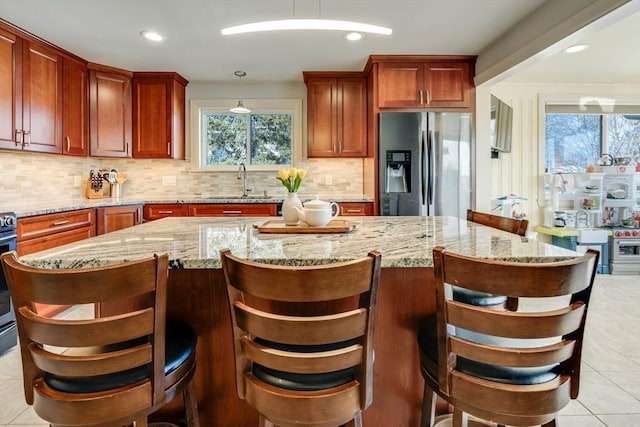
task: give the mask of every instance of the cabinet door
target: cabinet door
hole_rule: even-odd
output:
[[[0,148],[20,150],[22,138],[22,124],[21,87],[22,81],[21,64],[22,40],[15,35],[0,28]]]
[[[184,159],[185,147],[185,91],[186,81],[174,73],[139,73],[144,76],[153,75],[168,74],[168,77],[138,77],[136,72],[133,82],[133,158],[163,158]]]
[[[89,69],[90,131],[90,154],[94,156],[115,157],[131,157],[132,126],[131,103],[131,76],[114,72]]]
[[[189,204],[189,216],[210,216],[214,217],[223,216],[276,216],[276,204],[256,204],[249,203],[245,204]]]
[[[421,107],[423,103],[422,100],[424,96],[423,92],[424,68],[422,63],[391,63],[379,63],[378,68],[378,107],[386,108]]]
[[[62,150],[63,154],[79,156],[87,156],[88,152],[88,113],[87,109],[88,99],[88,74],[86,64],[64,57],[63,64],[63,132]]]
[[[97,211],[97,234],[99,235],[119,230],[137,225],[142,222],[142,205],[133,205],[131,206],[125,206],[98,208]]]
[[[307,125],[308,129],[307,146],[307,157],[335,157],[337,150],[336,144],[337,134],[337,80],[332,78],[319,78],[307,80]]]
[[[469,107],[470,100],[469,93],[472,86],[470,79],[470,64],[465,62],[455,63],[425,63],[424,86],[426,93],[426,104],[431,107]]]
[[[34,42],[23,41],[23,101],[22,121],[23,125],[23,150],[53,153],[62,153],[62,58],[54,51]]]
[[[366,157],[367,153],[367,148],[366,79],[340,79],[338,82],[338,140],[337,144],[338,148],[338,155],[344,157]]]
[[[144,209],[143,218],[146,220],[154,220],[166,217],[184,217],[188,216],[188,206],[179,204],[145,204]]]

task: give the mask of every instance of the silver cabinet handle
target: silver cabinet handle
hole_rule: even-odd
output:
[[[23,131],[24,137],[24,145],[26,146],[30,146],[31,142],[31,136],[30,131]],[[27,139],[28,136],[28,141]]]
[[[427,97],[427,105],[430,105],[431,103],[431,95],[429,90],[426,91]]]
[[[15,132],[15,145],[18,146],[22,145],[22,136],[23,132],[22,129],[16,129]]]
[[[170,158],[171,154],[171,142],[168,142],[167,145],[167,154]]]
[[[66,151],[69,152],[70,150],[70,137],[68,136],[65,137],[66,143]]]
[[[424,93],[421,89],[419,92],[419,101],[420,105],[424,105]]]
[[[57,226],[64,225],[70,222],[69,220],[63,220],[59,221],[56,221],[52,223],[52,226]]]
[[[361,213],[362,211],[362,209],[346,209],[346,212],[349,213]]]
[[[222,213],[226,215],[229,214],[237,215],[242,214],[242,211],[240,210],[223,210]]]
[[[171,214],[174,212],[171,210],[160,210],[159,209],[158,214]]]

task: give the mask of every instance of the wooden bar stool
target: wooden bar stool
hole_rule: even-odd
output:
[[[84,269],[46,269],[30,267],[20,262],[15,252],[8,252],[1,255],[1,262],[15,308],[22,360],[25,401],[34,408],[37,415],[55,427],[80,426],[118,427],[132,424],[136,427],[147,426],[147,417],[181,393],[185,397],[187,427],[199,427],[196,397],[192,380],[195,370],[196,332],[185,322],[166,320],[168,258],[167,254],[116,265]],[[133,297],[141,302],[137,309],[120,314],[96,319],[67,320],[41,317],[35,310],[35,303],[73,305],[125,300]],[[68,349],[60,354],[48,346]]]
[[[578,396],[580,375],[581,354],[587,310],[600,254],[592,249],[576,259],[549,263],[527,263],[505,262],[473,258],[446,251],[442,246],[433,249],[436,284],[437,312],[418,333],[422,375],[425,380],[421,426],[432,426],[435,418],[435,395],[440,396],[453,407],[453,427],[467,426],[471,417],[503,425],[516,426],[556,426],[557,413]],[[480,292],[511,295],[536,300],[529,312],[515,312],[489,309],[452,300],[450,289],[453,285]],[[548,305],[550,297],[557,297],[553,306]]]
[[[223,250],[220,254],[227,285],[235,348],[236,384],[239,397],[245,400],[260,413],[261,426],[293,427],[298,426],[333,427],[344,425],[362,426],[361,413],[372,403],[373,389],[373,333],[375,308],[380,270],[381,255],[375,251],[360,260],[318,266],[302,267],[278,266],[246,261],[232,255],[229,250]]]

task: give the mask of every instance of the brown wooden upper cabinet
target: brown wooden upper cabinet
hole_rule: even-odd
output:
[[[133,73],[127,71],[101,65],[89,63],[89,124],[90,152],[91,156],[108,157],[132,157],[132,92],[131,85]]]
[[[304,72],[303,76],[307,87],[307,157],[367,157],[367,147],[367,79],[363,73],[349,72]]]
[[[188,81],[178,74],[173,72],[146,72],[142,73],[134,72],[133,80],[133,158],[159,158],[184,159],[185,153],[185,94]]]
[[[62,153],[68,155],[83,156],[87,156],[89,151],[88,144],[88,86],[88,71],[86,63],[68,58],[63,58],[63,113],[62,117],[63,123],[63,128]]]
[[[24,38],[4,27],[0,27],[0,148],[51,153],[61,153],[62,139],[62,58],[55,50],[36,41]]]
[[[373,62],[377,62],[377,107],[382,108],[471,108],[473,83],[472,79],[474,67],[475,57],[450,57],[446,59],[442,57],[416,57],[410,61],[401,57],[390,59],[383,56],[372,56]]]

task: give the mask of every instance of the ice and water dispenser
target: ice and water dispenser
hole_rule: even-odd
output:
[[[390,151],[386,151],[386,179],[385,192],[390,193],[411,193],[411,151],[407,150],[399,151]]]
[[[412,163],[411,165],[412,150],[387,150],[385,153],[385,163],[382,171],[384,178],[381,175],[381,180],[384,179],[384,190],[381,195],[381,215],[420,215],[417,187],[412,194],[412,184],[415,188],[416,183],[412,183]]]

